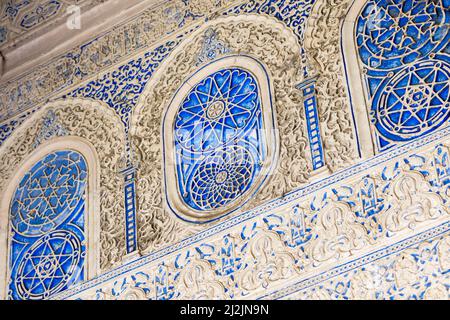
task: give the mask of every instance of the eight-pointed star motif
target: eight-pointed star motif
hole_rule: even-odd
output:
[[[175,126],[175,134],[176,142],[183,148],[193,152],[208,152],[220,145],[228,142],[238,136],[252,119],[259,104],[258,88],[255,80],[251,74],[241,69],[228,69],[216,73],[208,77],[193,88],[184,101],[177,114]]]

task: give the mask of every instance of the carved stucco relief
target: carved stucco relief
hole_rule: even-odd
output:
[[[64,90],[90,79],[98,77],[98,73],[117,64],[127,60],[131,55],[147,50],[162,38],[178,32],[181,26],[188,26],[210,17],[214,13],[240,0],[197,0],[193,1],[171,0],[163,5],[153,6],[147,9],[131,20],[116,27],[105,34],[100,35],[84,46],[77,47],[60,56],[37,67],[18,77],[0,85],[0,122],[52,97]]]
[[[336,298],[349,296],[356,299],[365,297],[376,298],[377,287],[385,294],[378,298],[387,298],[391,295],[410,298],[414,292],[427,291],[427,297],[442,296],[442,290],[448,271],[448,240],[439,241],[438,245],[428,243],[448,233],[450,210],[448,197],[438,190],[449,188],[437,183],[433,173],[436,169],[433,164],[434,144],[419,154],[406,155],[365,171],[337,185],[333,185],[293,202],[286,206],[277,207],[235,225],[218,234],[213,233],[203,240],[182,248],[165,257],[149,262],[124,275],[118,273],[115,278],[74,296],[89,299],[126,299],[131,298],[150,299],[217,298],[238,299],[256,297],[276,298],[284,295],[276,293],[302,281],[304,295],[297,298]],[[365,216],[361,203],[360,181],[368,176],[375,181],[379,210],[369,216]],[[402,223],[393,223],[390,217],[393,211],[404,219],[412,221],[404,230]],[[380,274],[371,274],[371,264],[377,268],[377,260],[390,255],[380,266]],[[323,285],[325,290],[305,291],[309,283]],[[415,208],[406,219],[402,207],[403,203]],[[359,281],[384,281],[382,287]],[[410,192],[415,194],[407,202],[403,201]],[[415,246],[424,246],[425,250],[407,249]],[[427,290],[428,279],[432,282],[432,292]],[[333,289],[345,291],[337,297]],[[342,275],[344,279],[328,281]],[[356,276],[352,284],[347,281]],[[381,271],[389,269],[387,273]],[[413,285],[420,282],[420,286]]]
[[[403,168],[404,175],[396,178],[393,183],[393,189],[392,193],[387,195],[386,200],[391,203],[391,207],[387,210],[383,216],[383,223],[386,229],[390,232],[396,232],[407,229],[413,229],[419,223],[435,219],[443,215],[446,211],[442,202],[442,198],[438,195],[429,191],[430,187],[421,174],[417,172],[408,172]]]
[[[353,121],[345,81],[343,62],[340,45],[341,33],[341,26],[352,0],[318,0],[314,5],[311,15],[308,20],[305,37],[305,48],[310,71],[317,76],[317,93],[319,109],[319,115],[323,136],[324,147],[328,165],[333,172],[352,163],[358,156],[356,149],[355,136],[353,129]]]
[[[4,190],[9,181],[20,166],[33,151],[41,133],[45,115],[51,110],[67,136],[80,137],[92,144],[98,156],[100,172],[96,173],[99,177],[100,193],[96,196],[100,204],[101,229],[100,240],[100,269],[104,271],[121,262],[125,252],[125,238],[124,211],[123,207],[124,197],[122,186],[122,177],[118,175],[116,165],[124,153],[125,139],[120,119],[108,108],[94,101],[77,99],[73,100],[56,101],[46,105],[22,125],[0,149],[0,190]]]
[[[363,300],[384,299],[409,300],[413,299],[438,300],[448,300],[449,292],[448,261],[450,236],[446,235],[434,240],[427,241],[417,246],[408,249],[399,254],[387,257],[373,263],[344,274],[323,283],[290,295],[286,299],[299,300]]]
[[[262,202],[282,195],[307,182],[310,170],[305,151],[307,144],[304,120],[304,111],[301,107],[301,95],[294,87],[301,79],[299,72],[302,68],[299,53],[300,49],[294,34],[275,19],[254,15],[223,18],[206,25],[183,43],[160,68],[144,93],[136,110],[132,127],[134,146],[141,160],[138,187],[140,249],[147,251],[183,238],[199,229],[181,222],[164,209],[164,200],[162,195],[161,146],[161,119],[174,94],[181,84],[198,68],[196,64],[198,55],[202,48],[206,28],[214,28],[218,38],[226,43],[231,54],[244,54],[253,57],[265,65],[273,83],[274,93],[274,106],[276,110],[280,142],[279,163],[266,185],[257,195],[255,199],[242,208],[241,212]]]
[[[41,27],[54,25],[61,21],[63,17],[67,15],[67,8],[71,5],[77,5],[85,10],[92,8],[101,3],[105,2],[105,0],[68,0],[61,2],[51,2],[43,0],[35,0],[33,1],[1,1],[0,6],[0,46],[2,49],[9,48],[18,42],[32,38]]]

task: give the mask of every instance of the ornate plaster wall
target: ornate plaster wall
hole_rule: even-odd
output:
[[[10,186],[17,182],[12,180],[39,146],[49,146],[64,138],[83,141],[96,153],[97,168],[93,174],[98,182],[98,193],[90,195],[98,205],[99,242],[96,251],[99,275],[52,298],[112,299],[253,298],[328,299],[447,298],[449,288],[448,258],[449,196],[449,128],[444,128],[375,156],[370,135],[359,134],[355,123],[368,116],[354,113],[350,99],[342,50],[342,27],[353,1],[345,0],[190,0],[150,3],[148,8],[109,30],[98,30],[89,41],[7,80],[0,79],[0,177],[1,221],[8,221]],[[234,212],[213,222],[197,224],[182,221],[168,208],[164,185],[162,121],[171,101],[182,84],[201,68],[224,57],[250,57],[263,65],[269,76],[278,140],[276,165],[261,189]],[[311,116],[305,109],[310,100],[300,88],[312,80],[325,166],[317,171],[312,161]],[[1,226],[2,236],[7,240],[9,227],[6,223]],[[7,270],[1,270],[0,278],[6,284]],[[4,243],[0,250],[8,251]]]
[[[150,81],[134,113],[132,128],[135,149],[143,165],[140,171],[140,180],[138,186],[140,214],[141,250],[153,250],[161,245],[181,240],[198,229],[183,223],[164,208],[165,201],[162,194],[156,191],[162,188],[161,180],[162,172],[160,167],[162,162],[161,123],[163,112],[168,106],[171,98],[185,79],[199,67],[198,60],[205,42],[205,30],[213,29],[228,49],[228,54],[246,55],[253,57],[264,64],[270,74],[270,78],[273,83],[278,124],[278,133],[281,137],[280,146],[279,164],[269,178],[269,183],[258,193],[256,198],[238,211],[244,211],[274,197],[280,196],[307,181],[309,169],[305,154],[306,141],[302,110],[296,107],[301,99],[299,92],[294,86],[302,78],[297,74],[302,67],[298,57],[299,47],[293,34],[276,20],[260,16],[243,15],[215,20],[203,26],[175,50]],[[161,221],[161,224],[151,227],[153,221]],[[217,52],[217,57],[222,55]]]
[[[309,186],[301,188],[285,197],[246,212],[218,225],[107,273],[90,282],[61,294],[54,298],[87,299],[248,299],[254,298],[273,299],[287,298],[298,299],[401,299],[448,298],[448,241],[449,223],[448,188],[443,188],[442,161],[448,153],[448,127],[433,135],[344,170]]]

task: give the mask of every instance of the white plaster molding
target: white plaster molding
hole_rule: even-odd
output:
[[[341,40],[342,56],[344,63],[344,68],[343,72],[347,75],[347,88],[350,100],[350,106],[354,115],[356,129],[355,133],[358,137],[361,153],[363,159],[369,158],[375,154],[375,146],[372,134],[368,111],[369,102],[367,100],[368,95],[361,76],[363,71],[359,61],[359,55],[355,41],[355,21],[367,0],[356,0],[351,5],[341,27]]]

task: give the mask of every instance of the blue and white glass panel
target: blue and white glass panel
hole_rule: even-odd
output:
[[[398,143],[411,140],[433,131],[447,123],[450,116],[450,50],[449,46],[450,0],[369,0],[363,8],[356,22],[356,41],[360,58],[364,69],[364,79],[370,104],[370,118],[374,126],[379,150],[384,150]]]
[[[85,269],[84,265],[86,252],[85,225],[85,196],[87,180],[87,165],[83,156],[76,151],[57,151],[47,155],[35,164],[25,175],[20,182],[13,197],[10,208],[10,227],[11,227],[9,268],[10,272],[9,293],[9,298],[17,300],[37,300],[46,298],[84,280]]]
[[[263,119],[260,94],[258,83],[254,76],[248,71],[241,68],[228,68],[216,72],[204,78],[191,89],[179,108],[175,117],[174,132],[177,181],[181,198],[188,207],[200,212],[205,212],[228,207],[237,201],[250,189],[261,170],[267,155],[263,126]]]

